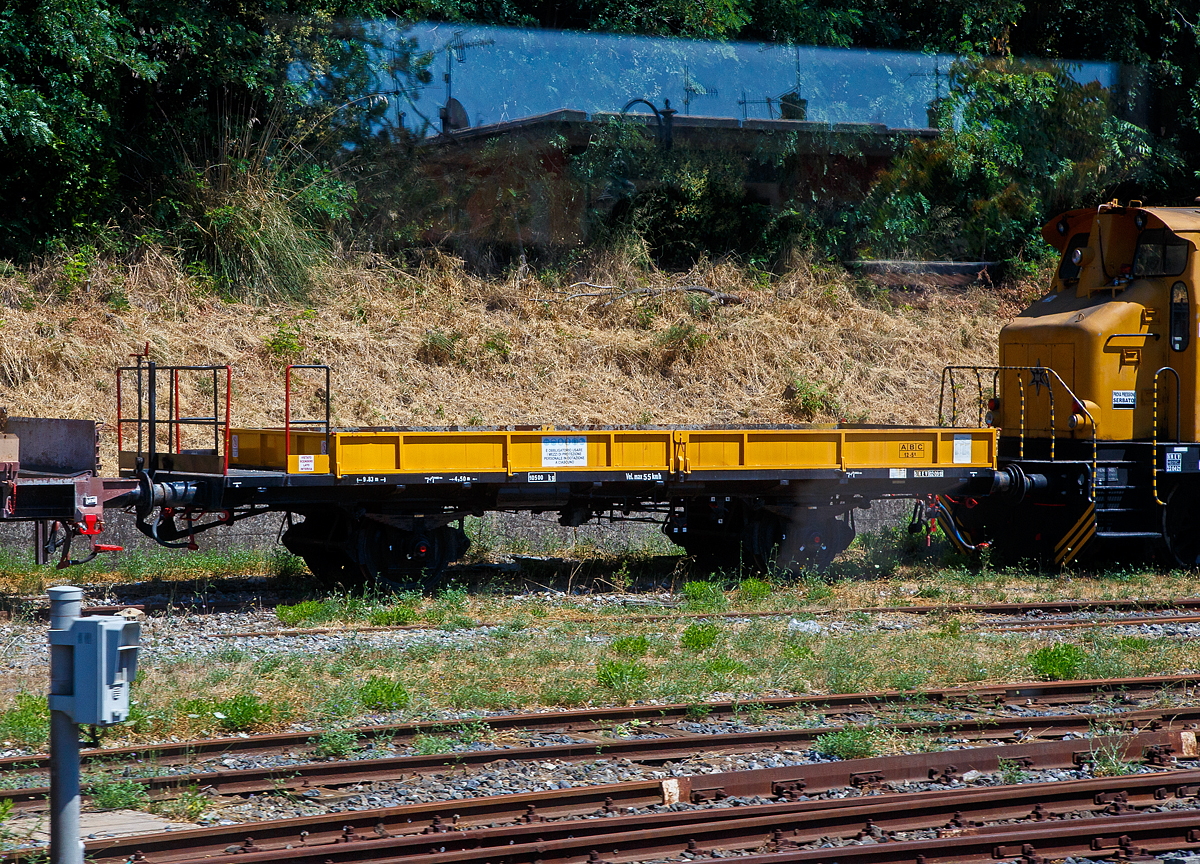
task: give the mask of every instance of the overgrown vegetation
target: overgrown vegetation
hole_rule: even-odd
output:
[[[730,254],[776,269],[807,252],[836,261],[858,252],[1039,259],[1044,251],[1032,230],[1055,210],[1119,192],[1149,200],[1189,202],[1200,145],[1200,63],[1195,22],[1172,6],[1070,0],[1046,9],[1016,2],[817,3],[734,0],[596,0],[565,10],[529,2],[392,3],[298,0],[193,7],[174,0],[41,0],[13,8],[0,32],[0,150],[11,169],[0,180],[0,197],[13,204],[0,219],[0,257],[58,261],[52,289],[62,298],[86,287],[109,259],[145,266],[164,254],[177,255],[203,294],[259,300],[307,296],[348,258],[413,253],[455,221],[470,198],[496,200],[489,222],[448,236],[463,249],[490,244],[494,252],[467,256],[490,267],[526,260],[537,198],[589,195],[590,244],[673,269]],[[433,117],[429,88],[436,47],[399,39],[385,44],[372,21],[383,19],[530,26],[856,48],[888,48],[959,57],[933,107],[943,137],[909,147],[862,205],[854,205],[844,169],[864,155],[850,146],[806,179],[794,198],[771,207],[746,193],[750,178],[812,157],[787,135],[772,136],[749,157],[732,157],[705,146],[659,147],[636,123],[600,123],[566,179],[547,177],[541,154],[501,141],[481,149],[495,182],[465,171],[441,185],[422,171],[422,128],[413,135],[411,119]],[[1117,92],[1075,83],[1059,64],[1018,57],[1113,61],[1144,70],[1144,79]],[[449,317],[430,328],[425,354],[434,364],[462,363],[470,331]],[[701,354],[711,335],[685,322],[662,336],[664,353],[681,357]],[[100,297],[115,313],[137,308],[139,284],[109,286]],[[1153,112],[1137,129],[1124,120],[1152,96]],[[305,345],[286,331],[276,350],[293,355]],[[552,136],[552,160],[572,158]],[[490,344],[497,358],[507,354],[508,339]]]

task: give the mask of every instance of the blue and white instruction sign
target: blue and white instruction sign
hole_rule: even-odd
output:
[[[543,436],[541,440],[542,452],[542,467],[587,467],[587,442],[585,436]]]

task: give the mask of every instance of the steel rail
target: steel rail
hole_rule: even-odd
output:
[[[936,838],[846,845],[835,848],[796,848],[821,838],[790,837],[778,824],[784,820],[747,819],[738,824],[689,825],[672,829],[657,827],[612,835],[604,845],[589,837],[515,844],[492,850],[475,848],[441,852],[437,838],[426,838],[426,855],[390,854],[385,837],[376,841],[353,839],[338,845],[264,852],[252,851],[203,859],[214,864],[254,864],[282,860],[301,862],[319,861],[330,864],[370,861],[374,864],[454,864],[484,861],[500,864],[570,864],[631,862],[732,849],[758,852],[736,858],[742,864],[800,864],[804,862],[869,862],[873,864],[927,864],[931,862],[991,862],[1002,860],[1034,864],[1070,856],[1140,858],[1148,853],[1200,847],[1200,810],[1043,821],[938,830]],[[1098,850],[1110,850],[1106,855],[1096,856]],[[875,826],[864,825],[864,835]]]
[[[1090,751],[1073,749],[1083,742],[1056,742],[1023,748],[1006,747],[850,761],[813,766],[734,772],[537,793],[499,796],[343,813],[88,842],[88,858],[101,862],[128,860],[140,852],[157,864],[217,855],[234,845],[281,850],[299,859],[339,851],[337,847],[370,831],[375,855],[386,847],[390,854],[422,854],[433,844],[446,851],[521,843],[524,836],[542,842],[586,838],[649,827],[685,826],[689,839],[699,838],[711,823],[730,823],[747,818],[777,820],[760,828],[805,830],[816,835],[859,828],[867,819],[890,831],[937,826],[943,822],[1028,817],[1050,808],[1089,809],[1102,806],[1118,813],[1133,804],[1148,804],[1200,794],[1200,770],[1161,772],[1113,778],[923,792],[871,794],[851,798],[792,801],[800,792],[815,793],[870,777],[869,785],[952,774],[957,770],[994,770],[1007,758],[1043,767],[1060,766],[1091,758]],[[618,817],[627,808],[706,800],[714,789],[728,790],[728,795],[777,799],[775,804]],[[1112,739],[1129,759],[1142,755],[1148,739]],[[566,817],[601,814],[610,818],[581,820]],[[963,757],[958,768],[947,764],[947,758]]]
[[[917,707],[925,703],[942,706],[1040,702],[1059,705],[1093,701],[1097,696],[1116,696],[1127,703],[1168,689],[1200,687],[1200,675],[1169,676],[1040,682],[917,691],[889,691],[768,698],[756,700],[581,709],[566,711],[466,717],[454,721],[405,723],[351,728],[362,744],[387,741],[403,743],[421,733],[451,729],[464,722],[484,721],[494,731],[517,730],[570,733],[595,731],[634,721],[662,726],[697,717],[704,719],[735,718],[751,711],[806,709],[830,712],[893,705]],[[202,756],[232,754],[256,755],[312,747],[321,730],[309,732],[280,733],[86,750],[81,754],[84,761],[153,761],[164,765],[189,763]],[[48,755],[37,755],[0,758],[0,776],[48,770]],[[1005,718],[1006,729],[1019,728],[1021,722],[1037,726],[1037,718]],[[956,728],[961,721],[944,721],[938,728]],[[1139,720],[1135,711],[1114,716]],[[834,727],[822,727],[816,733],[832,732]],[[1157,718],[1166,709],[1155,709],[1151,714]],[[994,724],[989,731],[999,732],[1002,727]]]

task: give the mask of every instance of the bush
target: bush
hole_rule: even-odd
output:
[[[693,623],[684,630],[681,636],[681,645],[686,649],[697,652],[705,650],[713,646],[720,632],[718,626],[712,623]]]
[[[410,696],[409,692],[402,682],[381,676],[372,676],[359,688],[359,699],[363,706],[371,710],[384,711],[398,710],[407,707],[410,701]]]
[[[1079,646],[1065,643],[1041,647],[1029,655],[1029,662],[1036,674],[1050,680],[1066,680],[1077,678],[1086,658],[1085,653]]]
[[[829,391],[826,385],[813,383],[798,375],[785,389],[783,395],[788,411],[800,419],[811,420],[818,416],[838,416],[841,412],[841,407],[837,400]]]
[[[942,133],[936,140],[913,142],[879,178],[862,208],[870,220],[868,257],[932,256],[962,260],[996,260],[1038,254],[1047,248],[1040,237],[1040,225],[1058,212],[1104,200],[1123,183],[1149,181],[1154,151],[1147,132],[1114,116],[1111,95],[1096,82],[1082,84],[1074,81],[1065,63],[978,56],[956,62],[949,72],[949,94],[937,105]]]

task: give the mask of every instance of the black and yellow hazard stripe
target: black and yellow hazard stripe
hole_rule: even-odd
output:
[[[1084,548],[1094,535],[1097,529],[1094,503],[1089,503],[1086,509],[1080,518],[1058,543],[1055,548],[1055,565],[1064,566],[1072,561]]]

